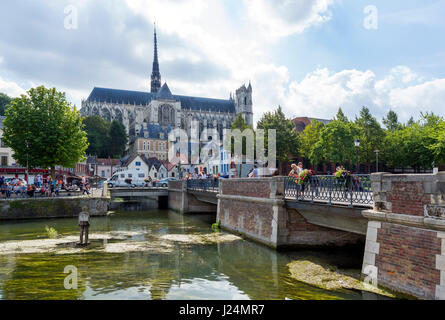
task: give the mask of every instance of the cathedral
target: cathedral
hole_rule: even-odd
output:
[[[197,121],[199,125],[200,133],[207,129],[217,130],[222,139],[223,129],[230,129],[232,123],[240,112],[247,124],[253,125],[252,96],[252,87],[250,83],[239,88],[234,97],[230,94],[229,100],[177,95],[173,95],[166,82],[161,86],[161,76],[158,58],[158,48],[156,28],[154,34],[154,58],[151,79],[151,86],[150,91],[145,92],[109,89],[95,87],[87,99],[82,102],[82,106],[80,111],[83,116],[99,116],[108,121],[117,120],[124,125],[130,138],[130,144],[139,138],[147,137],[147,133],[158,132],[168,133],[171,129],[180,128],[190,134],[192,122]],[[163,133],[161,138],[166,139]]]

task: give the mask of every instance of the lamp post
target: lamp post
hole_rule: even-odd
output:
[[[354,143],[356,148],[356,153],[357,167],[356,172],[357,170],[357,174],[359,174],[359,158],[358,153],[360,145],[360,140],[358,139],[356,139]]]
[[[376,171],[378,174],[379,170],[379,154],[380,150],[375,150],[376,154]]]

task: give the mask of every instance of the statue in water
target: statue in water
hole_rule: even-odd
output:
[[[88,207],[84,206],[83,208],[82,206],[82,212],[80,212],[79,216],[80,236],[80,245],[88,245],[88,238],[90,222],[90,215],[88,211]],[[84,236],[85,237],[85,241],[83,243],[83,241]]]

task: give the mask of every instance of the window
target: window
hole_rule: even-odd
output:
[[[105,177],[105,170],[102,170],[101,172],[101,176],[104,177]]]
[[[8,166],[8,157],[6,156],[1,156],[1,166]]]
[[[140,167],[141,166],[141,162],[137,162],[136,161],[135,166],[139,166]]]
[[[143,142],[143,150],[146,150],[146,142]]]
[[[132,178],[134,176],[132,174],[128,174],[128,178]]]
[[[125,174],[121,174],[121,176],[120,174],[121,178],[125,178]]]
[[[144,173],[138,175],[139,178],[143,178],[146,176],[143,174]]]

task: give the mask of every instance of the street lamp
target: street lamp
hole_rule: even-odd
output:
[[[358,153],[360,145],[360,140],[358,139],[356,139],[354,143],[356,148],[356,152],[357,168],[357,174],[359,174],[359,158]]]
[[[379,154],[380,150],[375,150],[376,154],[376,172],[379,172]]]

